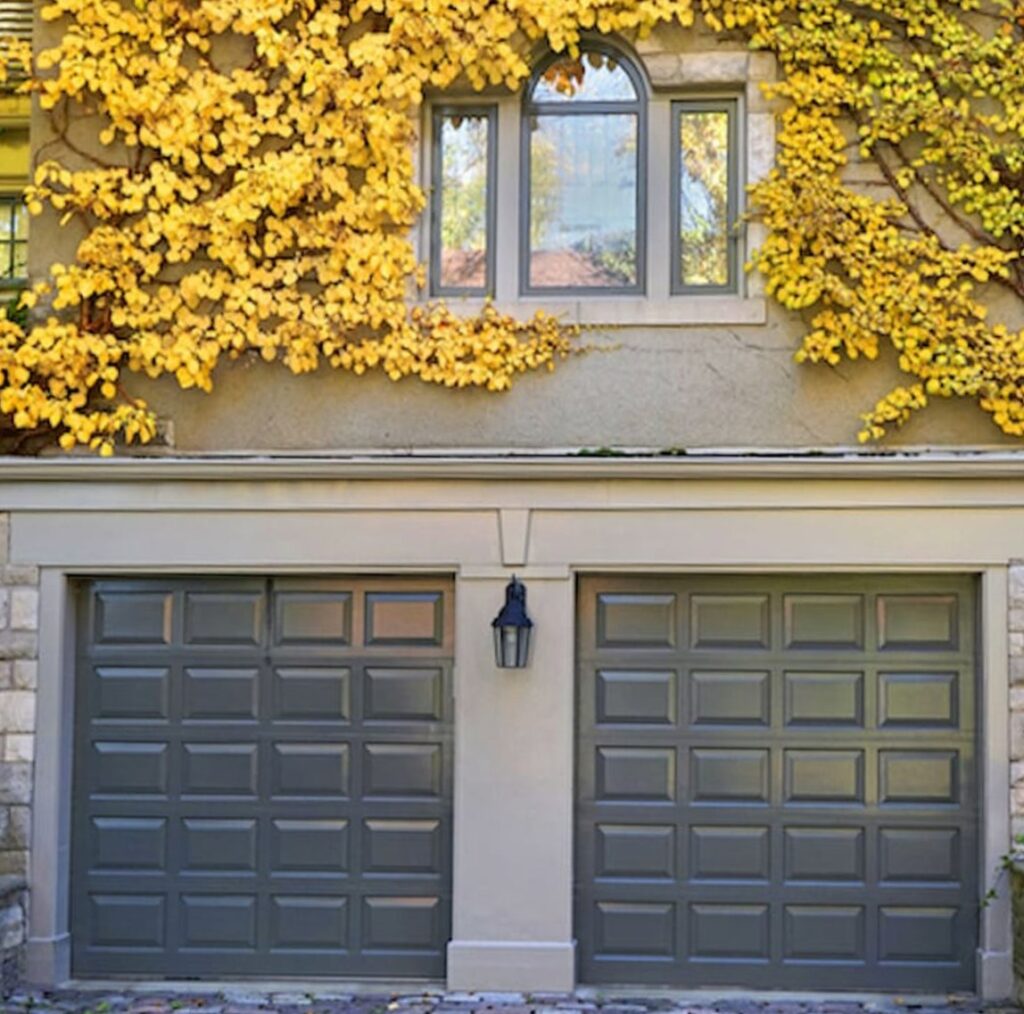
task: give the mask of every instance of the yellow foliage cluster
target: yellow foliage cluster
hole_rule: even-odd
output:
[[[1024,333],[989,321],[977,287],[999,285],[1024,301],[1019,255],[1024,239],[1024,0],[567,0],[49,0],[42,15],[63,27],[59,45],[38,54],[26,85],[51,114],[61,157],[40,162],[27,195],[32,212],[48,207],[85,228],[75,256],[21,297],[34,323],[0,320],[0,416],[9,428],[111,453],[117,441],[149,441],[156,430],[152,411],[122,388],[123,372],[174,376],[183,387],[209,390],[219,361],[252,353],[301,373],[327,364],[358,373],[373,369],[448,386],[506,389],[518,372],[551,365],[569,349],[572,332],[544,313],[521,323],[488,306],[477,318],[460,318],[442,305],[409,309],[419,270],[408,234],[425,203],[414,173],[415,124],[425,93],[461,82],[518,89],[530,71],[527,56],[540,43],[572,52],[584,31],[643,36],[662,24],[704,21],[716,31],[746,34],[753,46],[777,53],[784,75],[775,92],[784,100],[778,168],[751,196],[771,231],[753,261],[780,302],[811,317],[801,358],[836,363],[842,355],[873,357],[889,341],[915,383],[892,392],[867,417],[863,438],[878,437],[933,395],[976,397],[1006,433],[1024,434]],[[844,184],[841,170],[857,146],[885,173],[890,195],[880,200]],[[99,122],[96,147],[68,127],[78,122]]]

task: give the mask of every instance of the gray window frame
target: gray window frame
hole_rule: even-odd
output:
[[[740,207],[740,102],[738,98],[674,99],[671,104],[670,215],[670,295],[730,295],[739,293],[740,245],[739,215]],[[724,112],[729,116],[728,137],[728,189],[727,212],[728,248],[728,282],[724,285],[705,284],[700,286],[682,282],[682,246],[680,238],[682,153],[679,141],[682,114],[703,112]]]
[[[441,104],[433,107],[431,113],[431,136],[429,264],[429,292],[432,297],[463,296],[487,297],[494,295],[496,274],[497,170],[497,137],[498,123],[497,106],[493,104]],[[484,117],[487,121],[487,147],[485,233],[485,286],[442,286],[441,258],[442,192],[443,169],[442,160],[442,120],[456,116]]]
[[[600,53],[615,60],[629,76],[637,96],[633,101],[534,102],[533,95],[538,82],[549,67],[565,57],[565,53],[551,53],[535,64],[521,106],[520,163],[520,218],[519,291],[522,296],[644,296],[647,292],[647,233],[648,105],[649,97],[644,78],[635,61],[619,48],[606,42],[588,39],[580,43],[580,55],[590,52]],[[533,117],[604,114],[635,114],[637,119],[637,186],[636,209],[637,245],[637,282],[630,286],[535,286],[530,284],[531,169],[530,122]]]

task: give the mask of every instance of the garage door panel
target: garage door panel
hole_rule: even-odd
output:
[[[676,597],[672,594],[604,594],[597,595],[597,646],[603,649],[621,647],[651,649],[671,648],[676,644],[677,627]]]
[[[768,805],[770,789],[769,770],[770,755],[768,750],[737,748],[694,748],[689,753],[689,777],[690,799],[694,804],[705,805],[737,804]]]
[[[957,827],[935,828],[914,827],[910,828],[883,827],[878,829],[879,865],[879,879],[882,884],[913,884],[924,882],[959,884],[961,865],[960,857],[962,831]]]
[[[678,677],[676,672],[669,670],[625,670],[607,669],[597,671],[595,700],[596,722],[603,725],[642,724],[675,725],[677,712]]]
[[[335,819],[273,819],[271,833],[270,876],[322,875],[329,876],[347,875],[349,871],[350,821]]]
[[[580,583],[576,918],[582,982],[766,988],[952,990],[973,988],[978,904],[973,585],[967,578],[850,576],[589,578]]]
[[[184,668],[183,689],[183,722],[209,721],[256,722],[259,714],[258,692],[259,684],[259,671],[252,667],[188,667]]]
[[[92,627],[94,643],[98,645],[131,645],[164,646],[171,642],[172,635],[173,597],[170,592],[161,590],[145,591],[126,589],[122,590],[99,590],[96,595]]]
[[[432,646],[441,644],[443,633],[442,595],[435,592],[368,592],[365,601],[365,632],[367,646]]]
[[[878,645],[883,650],[925,651],[938,650],[956,650],[959,644],[959,601],[957,595],[879,595],[877,601]]]
[[[689,719],[691,725],[740,726],[768,726],[770,722],[770,670],[703,669],[691,671],[689,679],[691,689]]]
[[[690,621],[690,646],[696,650],[722,649],[766,649],[770,647],[768,596],[743,594],[693,594],[691,598]]]
[[[72,919],[75,974],[210,975],[442,976],[451,925],[451,698],[452,588],[448,581],[365,579],[266,580],[198,579],[90,583],[82,593],[78,674]]]
[[[788,594],[783,597],[784,645],[789,650],[824,650],[842,652],[863,649],[865,641],[865,610],[864,595],[821,594]]]
[[[848,883],[862,885],[865,879],[865,854],[867,831],[862,828],[810,827],[790,826],[783,828],[784,877],[787,884],[800,883]]]
[[[348,723],[351,719],[351,670],[347,668],[324,666],[274,667],[271,679],[273,697],[271,717],[278,722]]]
[[[163,797],[167,795],[170,745],[165,742],[146,742],[98,741],[91,744],[91,761],[90,780],[93,793],[99,796],[133,796],[146,795]]]
[[[714,881],[742,881],[749,883],[767,881],[770,876],[771,858],[771,832],[768,826],[744,826],[718,824],[714,825],[691,825],[689,840],[689,875],[691,883]]]
[[[253,819],[187,818],[181,822],[182,845],[182,872],[196,874],[233,872],[238,873],[255,873],[257,866],[257,822]]]
[[[836,670],[801,670],[785,670],[782,678],[785,698],[785,725],[790,728],[838,727],[863,729],[865,718],[865,675],[862,671]]]
[[[808,804],[853,806],[865,804],[865,755],[863,750],[837,749],[784,749],[784,805]]]
[[[633,956],[647,958],[670,958],[676,951],[676,913],[674,904],[661,902],[655,903],[639,901],[629,902],[606,901],[597,903],[594,913],[595,937],[595,953],[603,957],[614,956]]]
[[[234,591],[200,592],[190,591],[184,592],[185,644],[193,645],[247,647],[260,645],[263,635],[264,611],[264,597],[261,591],[254,590],[250,592]]]
[[[94,816],[90,822],[90,847],[93,857],[93,869],[107,873],[123,873],[137,875],[149,872],[162,873],[166,866],[168,823],[166,818],[142,818],[107,816]]]
[[[270,900],[271,917],[269,946],[272,951],[318,951],[345,954],[349,947],[349,899],[344,896],[317,896],[273,895]]]
[[[440,668],[367,666],[364,672],[363,696],[365,721],[375,723],[439,722],[443,720],[443,673]]]
[[[785,910],[784,946],[783,955],[785,960],[807,962],[848,962],[865,963],[867,958],[867,945],[865,928],[866,914],[864,906],[854,905],[786,905]]]
[[[91,938],[96,949],[152,950],[162,948],[165,942],[166,898],[163,894],[115,894],[95,893],[89,897],[89,918],[91,925]]]
[[[186,951],[199,950],[255,950],[257,945],[257,897],[251,894],[220,895],[216,894],[183,894],[180,899],[180,913],[182,932],[182,949]]]
[[[351,645],[353,600],[349,591],[279,591],[274,594],[273,612],[274,622],[274,644],[278,646],[304,646],[313,645],[343,647]]]
[[[255,798],[257,794],[257,779],[259,743],[188,742],[181,745],[181,793],[184,798],[200,796],[214,797]]]
[[[122,666],[102,666],[94,668],[91,681],[96,719],[151,721],[166,721],[169,716],[169,703],[171,676],[170,669],[166,667]]]
[[[677,845],[675,825],[628,823],[598,823],[595,827],[594,853],[595,857],[594,876],[606,880],[625,880],[631,883],[638,879],[647,880],[671,880],[675,878]]]

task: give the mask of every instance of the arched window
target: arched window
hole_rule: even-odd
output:
[[[521,286],[526,293],[574,292],[643,293],[645,286],[645,240],[644,233],[646,122],[646,98],[643,80],[637,68],[623,53],[603,42],[583,42],[579,57],[552,53],[537,66],[528,88],[523,109],[522,177],[527,187],[521,241]]]

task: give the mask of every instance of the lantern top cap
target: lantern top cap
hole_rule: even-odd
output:
[[[504,606],[492,622],[493,627],[504,627],[531,628],[533,624],[526,611],[526,587],[514,576],[505,589],[506,598]]]

